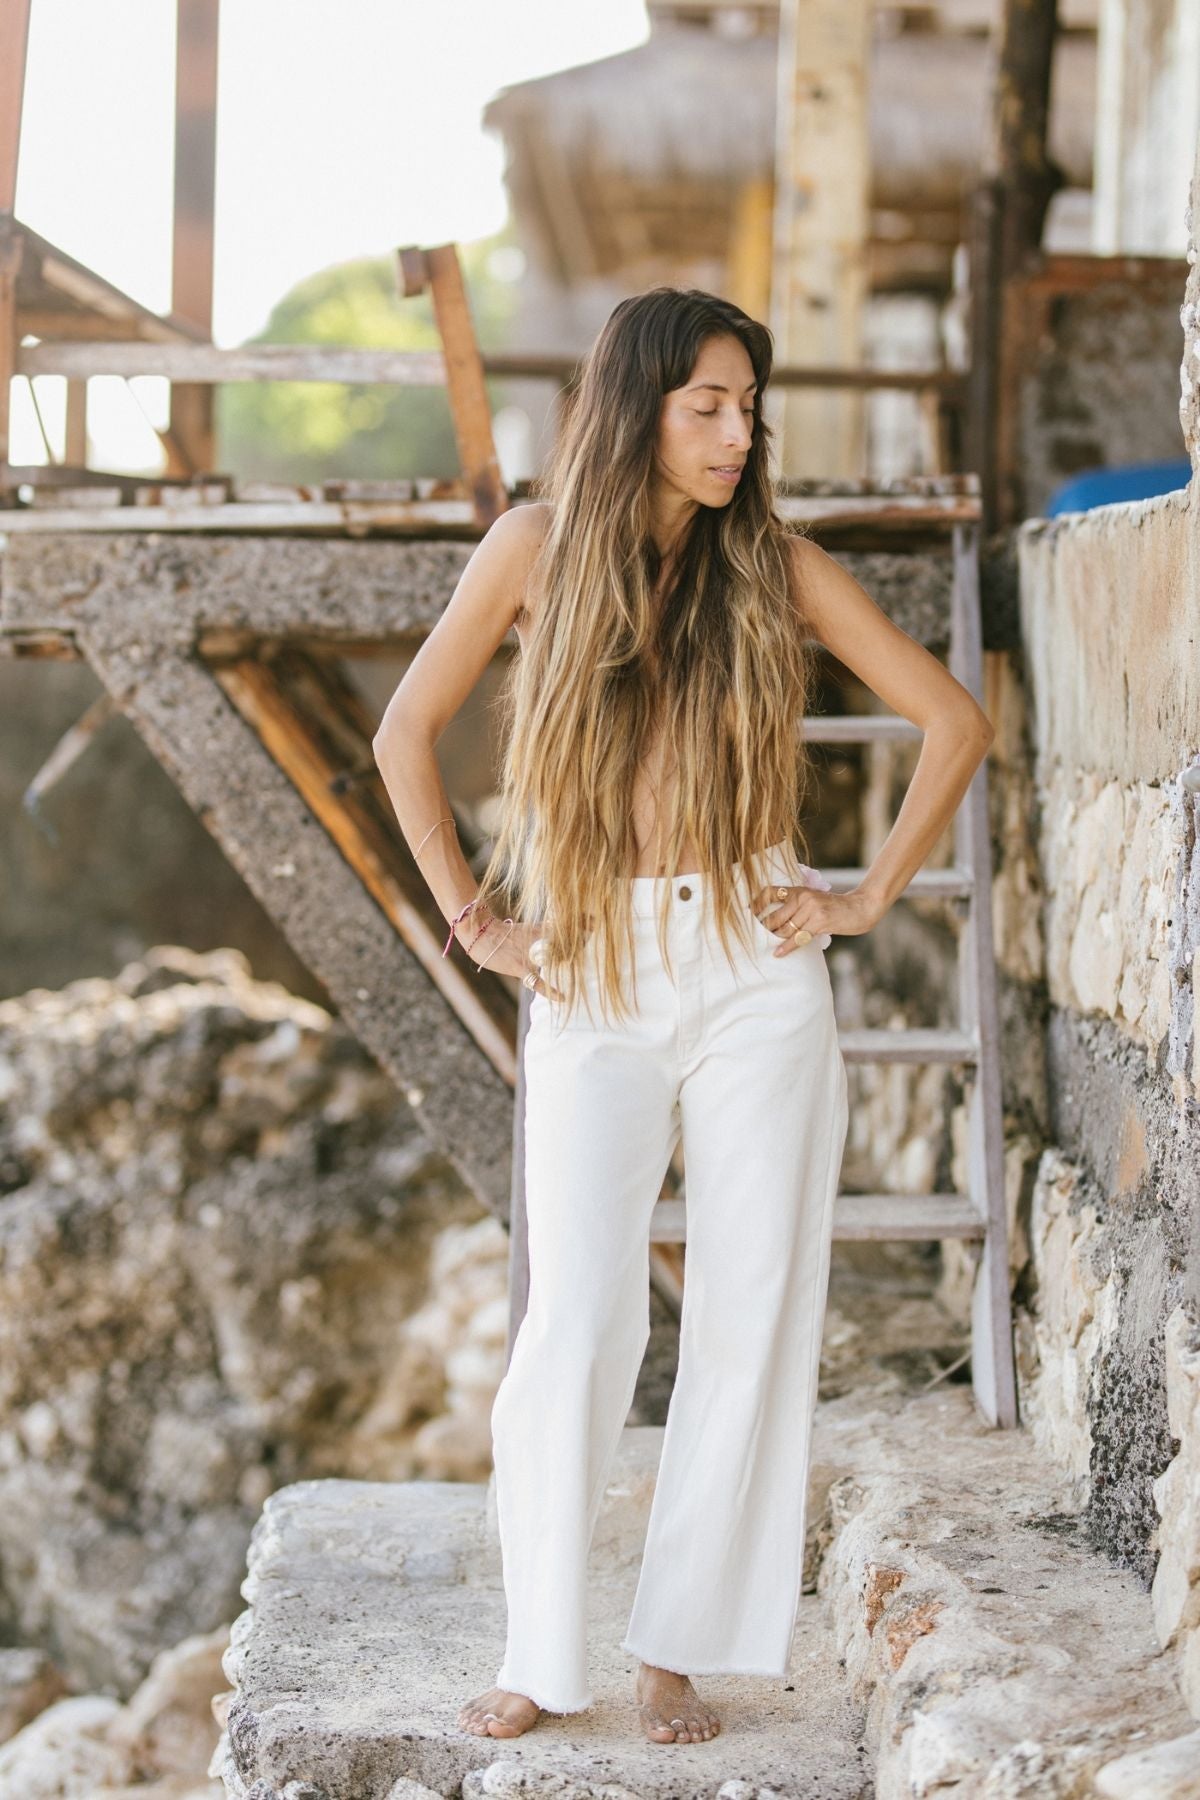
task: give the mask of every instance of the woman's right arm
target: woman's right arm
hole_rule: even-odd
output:
[[[446,920],[452,919],[477,892],[477,883],[463,855],[452,824],[429,828],[451,811],[435,753],[437,741],[477,683],[524,603],[530,567],[541,539],[547,507],[534,502],[509,509],[494,522],[473,552],[441,617],[430,632],[391,697],[372,742],[373,752],[400,828],[412,852],[423,844],[418,865]],[[479,930],[480,919],[470,914],[458,929],[460,941],[469,941]],[[497,953],[488,965],[502,970],[513,959]]]

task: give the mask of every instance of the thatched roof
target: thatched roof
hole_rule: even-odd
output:
[[[747,183],[771,178],[774,162],[776,43],[771,32],[732,38],[696,26],[660,24],[646,43],[623,53],[503,89],[485,108],[484,123],[504,138],[511,203],[523,237],[546,270],[565,284],[621,273],[654,258],[677,263],[725,255],[737,196]],[[961,34],[903,33],[875,43],[870,66],[871,153],[878,235],[903,270],[902,245],[911,241],[914,267],[929,275],[931,244],[944,259],[961,234],[962,200],[979,173],[988,123],[993,49],[986,38]],[[1096,51],[1089,35],[1061,37],[1056,51],[1050,149],[1072,186],[1090,187]]]

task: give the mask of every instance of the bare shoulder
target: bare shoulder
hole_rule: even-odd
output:
[[[822,547],[797,531],[790,531],[786,540],[786,559],[788,563],[788,582],[792,591],[792,606],[813,626],[832,601],[837,604],[838,579],[844,572]]]
[[[515,622],[518,633],[531,616],[532,595],[529,582],[530,571],[543,543],[553,516],[553,507],[546,501],[529,501],[512,507],[496,521],[491,530],[502,529],[506,547],[510,547],[514,561],[516,583],[519,590],[518,609]]]
[[[507,545],[519,551],[523,549],[532,554],[540,547],[550,522],[553,510],[549,502],[529,501],[513,505],[500,515],[491,527],[488,535],[499,534]]]

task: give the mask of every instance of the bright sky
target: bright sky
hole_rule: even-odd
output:
[[[408,242],[470,241],[498,231],[506,217],[501,143],[480,127],[481,108],[501,87],[630,48],[648,36],[643,0],[400,0],[223,0],[220,30],[213,330],[216,343],[234,345],[262,327],[274,302],[301,277],[334,263]],[[158,312],[169,308],[175,6],[167,0],[33,0],[16,210],[24,222]],[[91,431],[113,445],[125,418],[131,444],[139,433],[154,443],[124,384],[92,381],[89,397]],[[23,385],[14,390],[14,462],[43,460],[43,444]],[[52,442],[61,438],[62,383],[39,379],[37,389]],[[138,387],[150,414],[161,420],[159,383]]]

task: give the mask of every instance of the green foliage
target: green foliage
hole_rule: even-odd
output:
[[[229,383],[218,388],[215,402],[219,468],[241,479],[317,482],[335,477],[370,478],[454,477],[459,471],[448,401],[443,389],[302,382]],[[250,343],[313,344],[418,350],[439,348],[430,295],[402,299],[397,291],[394,255],[352,261],[316,272],[292,288],[273,309],[265,329]],[[502,234],[458,247],[472,314],[482,348],[496,351],[506,346],[516,303],[516,283],[489,272],[492,252],[512,246],[507,227]],[[504,404],[504,383],[488,383],[493,412]]]

